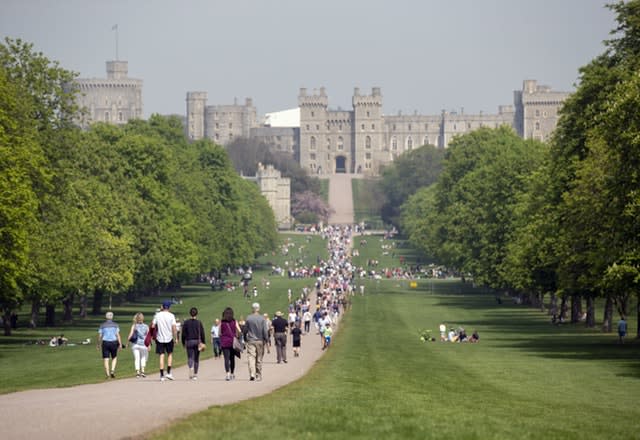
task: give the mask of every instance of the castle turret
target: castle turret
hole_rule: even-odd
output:
[[[379,87],[373,87],[371,95],[361,95],[359,89],[355,88],[352,100],[354,115],[354,131],[353,129],[355,151],[353,168],[355,173],[370,173],[377,174],[380,163],[386,160],[386,155],[383,156],[384,138],[382,110],[382,96]]]
[[[187,92],[186,102],[187,110],[186,132],[189,139],[195,140],[204,138],[205,132],[205,109],[207,98],[207,92]]]

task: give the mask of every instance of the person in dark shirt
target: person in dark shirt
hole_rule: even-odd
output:
[[[299,357],[300,354],[301,340],[302,331],[300,327],[300,323],[299,321],[291,331],[292,338],[292,342],[294,357]]]
[[[189,379],[193,380],[197,380],[197,378],[199,367],[199,359],[201,347],[204,347],[205,339],[204,327],[201,321],[197,319],[198,310],[194,306],[190,310],[191,319],[189,319],[184,322],[182,327],[181,338],[182,345],[186,348],[187,352],[189,372]]]
[[[276,348],[277,360],[277,364],[282,362],[287,363],[286,357],[286,353],[287,331],[288,325],[287,320],[283,318],[281,311],[277,311],[273,320],[272,324],[274,331],[274,337]]]

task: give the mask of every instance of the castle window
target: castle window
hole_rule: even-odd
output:
[[[370,113],[368,110],[366,113],[367,118],[368,117],[370,117]]]
[[[363,130],[364,132],[365,128],[365,124],[361,124],[361,130]]]
[[[315,153],[311,153],[310,156],[310,160],[314,160],[315,162],[316,158],[316,154]]]
[[[537,109],[535,111],[535,117],[540,117],[540,111],[541,110]]]
[[[540,130],[540,123],[538,122],[535,123],[535,128],[536,130]]]
[[[123,116],[122,112],[118,112],[118,119],[121,123],[123,120]]]
[[[339,131],[342,131],[342,124],[339,124],[339,128],[338,126]]]
[[[423,145],[429,145],[429,140],[427,136],[425,136],[423,141]]]
[[[232,127],[232,123],[229,123],[229,129],[232,129],[233,125]]]
[[[544,111],[543,114],[543,118],[547,118],[548,116],[548,115],[547,111]]]
[[[329,139],[327,139],[327,150],[330,150],[331,148],[331,140]]]
[[[371,127],[372,130],[375,130],[375,124],[372,124]]]
[[[229,135],[229,140],[233,139],[233,135],[231,132]]]
[[[408,131],[411,131],[412,129],[412,125],[410,124],[408,124]]]
[[[306,130],[309,131],[310,129],[310,125],[308,124],[306,124]]]
[[[313,136],[311,136],[310,141],[310,149],[316,150],[316,138]]]
[[[110,121],[110,116],[109,112],[105,112],[104,117],[105,121],[108,122]]]
[[[314,117],[315,115],[313,111],[311,111],[311,117]]]
[[[410,135],[407,139],[407,149],[410,150],[413,148],[413,141]]]
[[[367,149],[371,149],[371,138],[370,136],[366,136],[365,141],[365,148]]]
[[[428,130],[428,124],[425,124],[425,130]]]
[[[369,160],[371,159],[371,153],[366,153],[365,156],[366,159]]]
[[[457,128],[457,126],[455,123],[453,126],[453,127],[454,132]]]
[[[337,149],[339,150],[343,150],[344,148],[344,142],[342,137],[341,136],[338,138],[337,145]]]
[[[320,129],[320,125],[318,124],[316,124],[316,130],[319,131]]]
[[[467,126],[468,129],[471,129],[471,123],[468,123]]]
[[[215,140],[219,140],[219,133],[216,133],[215,136]]]
[[[393,124],[392,126],[392,130],[395,131],[396,129],[396,124]]]
[[[215,129],[218,130],[219,128],[219,123],[215,123]]]
[[[398,144],[396,136],[392,137],[391,144],[392,150],[397,150]]]

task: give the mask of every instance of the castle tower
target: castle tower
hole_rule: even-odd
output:
[[[143,99],[142,94],[143,80],[128,77],[128,61],[106,61],[107,78],[79,78],[75,80],[80,92],[77,98],[78,105],[86,110],[86,116],[77,122],[86,129],[90,124],[98,121],[121,125],[126,124],[129,120],[143,117]]]
[[[384,124],[382,112],[382,96],[379,87],[373,87],[371,95],[360,95],[359,89],[355,87],[352,99],[354,119],[353,130],[353,160],[352,167],[354,173],[378,174],[379,169],[381,162],[386,161],[387,155],[384,154]]]
[[[107,79],[122,79],[127,78],[128,74],[128,61],[106,61],[107,73]]]
[[[192,140],[203,139],[205,134],[205,109],[207,98],[207,92],[187,92],[186,102],[187,118],[186,125],[187,137]]]
[[[324,174],[331,173],[333,169],[332,161],[333,161],[327,139],[328,133],[328,99],[324,87],[321,87],[319,93],[308,95],[306,88],[301,88],[298,98],[298,102],[300,110],[300,134],[299,151],[300,165],[313,174]]]

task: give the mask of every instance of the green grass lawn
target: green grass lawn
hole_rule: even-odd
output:
[[[551,326],[548,316],[534,309],[507,303],[497,304],[493,293],[455,280],[422,280],[413,290],[405,280],[366,281],[366,296],[355,296],[352,309],[344,318],[330,349],[304,378],[265,396],[233,405],[215,406],[160,431],[149,434],[148,438],[173,439],[177,438],[206,439],[237,435],[271,438],[446,439],[636,439],[640,412],[636,400],[640,390],[640,343],[631,339],[627,345],[617,345],[615,334],[605,334],[576,325]],[[21,345],[35,335],[20,329],[16,337],[0,339],[0,367],[3,373],[0,392],[102,381],[101,361],[94,345],[57,348]],[[293,244],[286,256],[280,251],[259,258],[264,269],[253,277],[261,291],[259,299],[267,313],[286,307],[286,289],[291,285],[295,292],[312,281],[269,276],[270,267],[299,259],[308,265],[327,252],[318,236],[288,235]],[[249,305],[241,293],[213,292],[205,286],[193,286],[179,294],[184,302],[173,310],[182,317],[193,304],[200,308],[206,325],[219,315],[223,307],[231,304],[241,314],[249,312]],[[480,344],[455,344],[420,341],[419,330],[430,329],[436,338],[439,323],[465,327],[469,333],[477,328],[481,338]],[[151,313],[161,297],[144,303],[119,306],[115,317],[123,325],[138,309]],[[94,334],[101,319],[93,319],[63,331],[73,339]],[[419,257],[401,245],[393,255],[379,257],[381,266],[397,266],[401,252],[409,265]],[[361,261],[380,254],[380,237],[369,236],[367,245],[361,250]],[[128,349],[122,354],[121,365],[132,376],[132,356]],[[268,292],[260,286],[263,277],[272,281]],[[184,363],[184,351],[177,350],[177,363]],[[631,319],[630,328],[634,334],[637,323]],[[36,332],[55,333],[48,328]]]
[[[622,439],[637,438],[637,424],[640,413],[636,401],[640,388],[639,344],[617,345],[615,336],[598,334],[572,326],[558,327],[548,324],[547,317],[529,308],[496,304],[493,296],[454,281],[424,281],[414,290],[401,288],[398,282],[384,280],[376,291],[355,299],[352,311],[346,317],[332,347],[306,377],[269,395],[239,404],[210,408],[147,438],[220,438],[237,433],[238,427],[231,420],[244,420],[242,435],[270,438],[517,439]],[[440,322],[479,330],[480,344],[422,343],[418,336],[419,329],[429,328],[436,334]]]
[[[97,329],[104,320],[104,316],[90,316],[84,320],[76,319],[74,323],[51,328],[41,327],[31,330],[21,325],[27,321],[28,306],[20,314],[20,326],[11,337],[0,336],[0,369],[4,377],[0,384],[0,393],[39,388],[62,387],[102,381],[104,376],[101,355],[96,346]],[[125,342],[135,312],[142,311],[145,315],[145,322],[149,323],[155,311],[163,300],[175,295],[181,299],[183,303],[172,306],[171,311],[179,318],[186,319],[190,308],[196,306],[199,310],[199,317],[208,331],[215,319],[220,317],[223,309],[228,306],[233,307],[237,317],[246,316],[251,312],[250,304],[254,299],[243,299],[242,288],[234,292],[212,291],[207,284],[184,287],[179,293],[168,293],[152,298],[145,298],[135,303],[127,303],[113,307],[115,321],[119,324]],[[313,280],[290,280],[285,276],[271,276],[272,265],[284,267],[285,261],[293,265],[297,261],[307,264],[314,264],[319,256],[326,257],[326,243],[318,237],[295,234],[282,234],[283,243],[287,241],[292,244],[286,256],[280,251],[259,257],[260,270],[255,272],[252,282],[257,286],[262,310],[272,316],[276,310],[287,310],[287,289],[291,287],[297,295],[305,285],[312,286]],[[132,351],[128,348],[119,353],[117,377],[131,377],[135,375]],[[64,334],[73,345],[53,348],[46,345],[32,344],[39,339],[48,342],[53,335]],[[174,366],[186,364],[186,352],[179,347],[174,354]],[[157,371],[157,356],[151,353],[147,372],[153,373]],[[213,356],[210,343],[204,359]],[[92,339],[89,345],[78,344],[87,338]],[[262,282],[267,280],[271,281],[269,291]],[[237,282],[240,278],[233,275],[232,280]],[[73,312],[77,316],[77,306]]]

